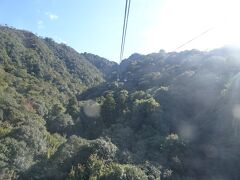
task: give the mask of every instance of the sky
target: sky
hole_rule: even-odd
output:
[[[240,4],[237,0],[131,0],[131,5],[128,28],[125,47],[124,59],[134,53],[146,54],[156,52],[162,49],[166,51],[180,51],[190,49],[209,50],[227,45],[240,46],[240,26],[239,22],[240,14],[239,8]],[[64,43],[72,47],[80,53],[85,52],[93,53],[111,60],[118,62],[119,60],[125,0],[0,0],[0,23],[17,28],[31,31],[36,34],[43,37],[49,37],[60,43]],[[208,32],[179,49],[176,48],[207,30]]]

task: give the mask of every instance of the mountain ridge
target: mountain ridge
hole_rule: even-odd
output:
[[[67,45],[56,43],[50,38],[41,38],[30,32],[7,27],[0,26],[0,179],[122,179],[126,180],[131,179],[137,180],[170,179],[178,180],[187,179],[229,179],[236,180],[240,179],[239,170],[240,101],[239,94],[240,50],[232,48],[221,48],[206,52],[205,51],[191,50],[179,52],[166,52],[152,53],[147,55],[135,54],[124,60],[119,64],[96,55],[89,53],[79,53]]]

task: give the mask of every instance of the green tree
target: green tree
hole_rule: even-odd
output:
[[[127,105],[128,95],[128,91],[126,90],[120,90],[122,91],[118,92],[115,99],[116,99],[116,106],[118,113],[119,114],[120,114],[127,110]]]
[[[51,114],[52,116],[56,116],[60,114],[64,113],[64,107],[60,104],[56,104],[52,107]]]
[[[51,119],[49,119],[47,123],[49,131],[54,133],[56,132],[61,134],[65,134],[69,133],[71,129],[74,124],[74,123],[71,116],[69,114],[65,114],[61,113],[56,116],[52,116]]]
[[[145,99],[137,99],[134,101],[133,108],[134,111],[139,113],[145,118],[149,117],[160,105],[152,96],[151,98]]]
[[[66,109],[66,113],[70,114],[72,117],[72,118],[76,119],[77,118],[79,113],[78,106],[78,102],[76,96],[73,96],[69,101]]]
[[[108,126],[108,127],[115,122],[116,118],[116,103],[112,92],[108,92],[105,97],[105,99],[101,107],[101,115],[106,126]]]

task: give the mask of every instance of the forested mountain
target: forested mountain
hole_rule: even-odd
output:
[[[99,69],[98,70],[102,72],[104,76],[105,79],[109,80],[113,80],[117,77],[118,69],[118,64],[116,62],[110,61],[106,59],[90,53],[86,53],[86,52],[82,54],[83,56],[95,66]]]
[[[169,53],[162,51],[148,55],[134,54],[126,59],[119,65],[96,55],[86,53],[80,54],[73,49],[64,44],[59,44],[48,38],[39,37],[28,31],[1,26],[0,31],[0,179],[74,179],[151,180],[240,180],[240,156],[240,49],[230,48],[223,48],[206,52],[195,50]]]

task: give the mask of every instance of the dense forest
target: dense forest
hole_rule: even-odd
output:
[[[196,50],[177,52],[167,52],[163,50],[148,55],[134,54],[119,64],[89,53],[79,53],[67,45],[57,43],[49,38],[38,37],[33,33],[4,26],[0,26],[0,179],[27,179],[112,180],[240,180],[240,174],[240,49],[227,47],[204,52]]]

